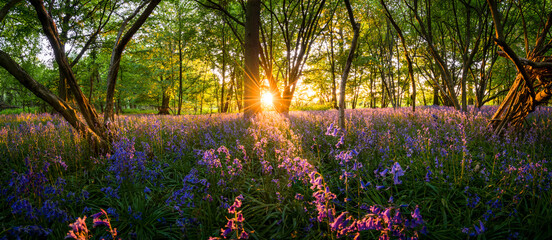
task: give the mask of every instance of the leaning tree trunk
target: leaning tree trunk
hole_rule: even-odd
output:
[[[353,38],[351,43],[351,47],[347,58],[343,73],[340,85],[339,108],[339,116],[338,120],[339,126],[342,131],[345,131],[345,113],[344,113],[346,105],[345,104],[345,99],[346,83],[348,76],[352,63],[356,49],[359,35],[360,27],[360,23],[356,22],[354,17],[352,8],[350,4],[349,0],[345,0],[345,3],[347,10],[350,22],[354,31]]]
[[[493,0],[488,0],[489,5],[494,23],[496,35],[495,42],[502,50],[499,54],[511,60],[517,68],[518,73],[515,80],[508,93],[492,118],[490,124],[494,129],[495,134],[499,133],[507,126],[518,128],[522,126],[525,119],[528,114],[534,111],[536,106],[547,102],[552,96],[552,56],[543,56],[552,46],[545,41],[552,25],[552,11],[548,14],[546,23],[538,36],[534,47],[532,51],[527,53],[527,58],[520,58],[516,54],[504,40],[504,36],[500,13],[497,10],[497,3]]]
[[[29,0],[36,12],[36,16],[40,23],[44,34],[47,38],[52,48],[57,65],[61,74],[66,80],[72,95],[80,113],[63,99],[59,98],[48,89],[33,78],[16,62],[11,58],[9,54],[0,50],[0,66],[8,71],[10,74],[35,95],[49,104],[68,121],[70,125],[78,131],[82,136],[90,141],[92,148],[96,151],[103,151],[109,149],[110,133],[110,125],[102,123],[99,116],[94,108],[81,90],[73,71],[62,45],[59,32],[55,22],[46,8],[43,0]],[[152,0],[143,4],[135,12],[133,16],[136,16],[141,8],[147,4],[146,8],[135,22],[121,39],[116,46],[117,51],[115,55],[121,56],[123,50],[134,34],[146,20],[160,0]],[[0,10],[0,22],[4,19],[10,7],[14,6],[19,0],[12,0]],[[87,42],[85,48],[87,48],[95,36],[101,29],[100,27],[91,37]],[[81,54],[72,62],[76,63]],[[110,69],[114,66],[111,64]]]

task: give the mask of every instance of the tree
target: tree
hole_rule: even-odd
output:
[[[113,97],[118,69],[123,51],[130,40],[146,20],[160,1],[156,0],[145,2],[136,9],[133,14],[124,21],[120,29],[116,43],[113,49],[112,60],[110,64],[110,72],[108,75],[108,83],[106,116],[103,123],[100,121],[99,116],[94,108],[81,90],[63,47],[60,39],[60,35],[53,19],[46,8],[42,0],[30,0],[31,4],[37,13],[37,17],[41,24],[44,35],[48,38],[61,74],[66,78],[79,110],[85,122],[81,122],[76,110],[64,100],[58,97],[28,74],[17,62],[13,60],[9,54],[0,49],[0,65],[18,80],[23,85],[34,94],[45,101],[50,105],[59,113],[79,132],[89,140],[94,148],[98,150],[108,148],[110,139],[108,130],[111,126],[108,121],[109,117],[112,113]],[[137,19],[127,31],[123,34],[126,24],[144,8],[145,8]]]
[[[359,35],[360,27],[360,23],[355,22],[354,14],[349,0],[345,0],[345,4],[351,25],[354,31],[354,35],[351,44],[351,46],[343,72],[340,85],[339,111],[339,126],[342,131],[345,131],[345,116],[344,112],[345,108],[345,91],[347,79],[351,66],[354,57]]]
[[[437,82],[434,83],[457,110],[460,110],[460,106],[458,102],[457,95],[454,88],[453,77],[445,59],[434,44],[433,28],[432,21],[433,23],[432,14],[432,4],[431,0],[425,0],[425,13],[426,21],[423,20],[420,13],[420,5],[418,0],[414,0],[411,2],[405,2],[418,24],[416,30],[424,39],[428,47],[429,52],[439,67],[441,77],[445,84],[442,86]]]
[[[500,133],[505,126],[510,125],[518,128],[522,125],[525,118],[530,112],[534,111],[535,107],[548,101],[552,96],[552,79],[550,74],[552,71],[552,58],[545,56],[552,46],[546,39],[549,35],[550,29],[552,26],[552,11],[543,6],[542,11],[546,11],[546,20],[537,34],[535,38],[535,45],[530,49],[528,45],[529,39],[528,29],[522,12],[525,49],[526,49],[526,58],[519,57],[506,41],[504,33],[503,23],[501,14],[498,9],[498,3],[493,0],[487,0],[490,9],[494,24],[495,32],[495,42],[501,49],[500,55],[510,60],[515,66],[517,71],[517,75],[507,95],[491,119],[491,126],[495,128],[495,133]],[[523,12],[521,6],[518,11]]]
[[[260,106],[260,93],[259,64],[260,44],[259,37],[261,4],[260,0],[248,0],[246,6],[245,30],[244,47],[244,64],[245,68],[244,89],[244,117],[249,118],[261,111]]]
[[[263,42],[261,56],[261,64],[269,84],[270,90],[275,98],[274,102],[276,110],[281,113],[287,114],[296,89],[297,85],[314,42],[328,24],[321,26],[319,21],[322,15],[326,1],[324,0],[309,0],[307,1],[292,1],[290,2],[282,1],[280,5],[274,4],[270,0],[268,5],[264,4],[265,8],[269,11],[271,23],[266,25],[271,28],[263,27],[262,32]],[[282,37],[283,45],[281,49],[284,53],[280,61],[276,61],[278,56],[274,49],[279,49],[274,45],[278,43],[274,38],[279,34]],[[273,28],[272,20],[275,20],[277,26]],[[280,90],[279,85],[283,86],[283,90]],[[332,15],[333,8],[328,14]],[[275,70],[278,74],[273,74]],[[278,31],[277,35],[273,32]]]
[[[406,41],[401,29],[400,28],[393,18],[384,1],[380,0],[380,4],[384,7],[385,15],[394,28],[398,35],[401,41],[401,44],[403,48],[405,57],[407,61],[408,67],[408,74],[410,81],[412,85],[412,109],[413,113],[415,110],[416,92],[416,88],[414,76],[413,66],[412,62],[407,45],[406,46]]]

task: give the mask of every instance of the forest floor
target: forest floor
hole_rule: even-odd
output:
[[[264,113],[247,122],[240,114],[184,116],[135,115],[117,117],[117,139],[109,155],[93,155],[86,142],[60,117],[48,114],[16,114],[0,115],[0,239],[33,239],[40,238],[61,239],[68,235],[85,239],[111,238],[114,234],[123,239],[207,239],[212,238],[289,239],[376,239],[411,239],[548,239],[552,238],[551,160],[552,156],[552,108],[539,108],[527,118],[526,128],[519,132],[509,131],[497,137],[486,126],[496,107],[488,107],[463,113],[444,107],[420,107],[413,113],[410,108],[347,110],[346,132],[337,130],[337,111],[296,111],[285,117],[275,113]]]

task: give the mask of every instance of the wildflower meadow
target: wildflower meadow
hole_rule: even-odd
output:
[[[540,107],[529,116],[523,130],[508,128],[500,135],[494,135],[487,125],[496,107],[471,108],[466,114],[444,107],[421,107],[412,112],[410,108],[347,110],[345,132],[337,128],[337,111],[293,111],[288,116],[267,112],[245,121],[241,114],[220,114],[193,116],[169,116],[147,115],[118,116],[115,121],[118,131],[109,154],[95,154],[84,140],[60,116],[48,114],[0,115],[0,161],[2,172],[0,176],[0,239],[552,239],[552,174],[549,170],[552,153],[552,108]]]

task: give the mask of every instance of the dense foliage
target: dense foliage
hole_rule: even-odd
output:
[[[357,22],[361,25],[358,49],[346,84],[347,107],[406,106],[412,104],[413,86],[417,89],[415,100],[418,105],[440,104],[451,105],[452,98],[465,99],[467,105],[499,104],[516,75],[516,70],[508,59],[498,56],[494,38],[493,22],[487,1],[473,0],[437,1],[433,0],[413,1],[384,1],[390,14],[386,14],[380,1],[366,1],[351,1]],[[208,0],[162,1],[129,44],[121,61],[114,103],[118,112],[149,111],[154,112],[166,102],[172,114],[179,113],[239,112],[243,89],[243,49],[245,11],[243,5],[236,1]],[[272,91],[275,96],[289,88],[296,92],[292,97],[292,108],[312,104],[319,104],[331,108],[337,106],[337,84],[343,71],[353,33],[343,2],[303,1],[302,7],[279,0],[263,0],[261,12],[261,76],[258,84],[263,92]],[[106,81],[112,51],[119,27],[130,12],[140,1],[95,0],[91,1],[45,1],[59,29],[66,47],[65,51],[72,62],[82,50],[83,55],[73,68],[80,87],[98,111],[104,111],[106,95]],[[57,64],[53,61],[52,50],[40,29],[40,24],[30,4],[25,1],[21,1],[8,11],[0,26],[0,50],[10,54],[28,73],[53,92],[59,88],[60,76]],[[521,58],[532,48],[527,43],[533,43],[547,20],[552,5],[539,1],[498,1],[505,30],[505,40]],[[43,112],[52,110],[18,83],[8,72],[0,68],[0,101],[29,110]],[[414,86],[409,79],[404,51],[408,51],[413,63]],[[393,19],[404,34],[404,49],[395,29],[387,18]],[[301,28],[303,20],[317,19],[314,29]],[[307,4],[324,6],[317,15],[317,8],[307,8]],[[11,0],[0,3],[0,7],[7,6]],[[93,38],[89,35],[98,29],[99,33]],[[90,36],[92,43],[84,47]],[[299,36],[306,32],[312,35]]]
[[[1,115],[0,120],[1,192],[0,239],[49,237],[57,240],[71,234],[110,238],[115,233],[123,239],[205,239],[212,237],[267,239],[333,239],[345,236],[363,239],[416,237],[435,239],[465,239],[469,238],[496,239],[549,239],[552,235],[549,227],[552,222],[551,192],[552,174],[549,170],[552,147],[549,133],[552,128],[551,108],[540,108],[530,116],[525,133],[508,132],[501,136],[492,135],[485,125],[494,108],[472,109],[466,114],[443,107],[424,107],[413,113],[406,109],[368,109],[347,111],[347,130],[343,133],[336,129],[337,111],[290,112],[289,118],[268,112],[248,121],[236,114],[205,116],[119,116],[117,137],[112,154],[93,156],[86,142],[59,116],[47,114]]]

